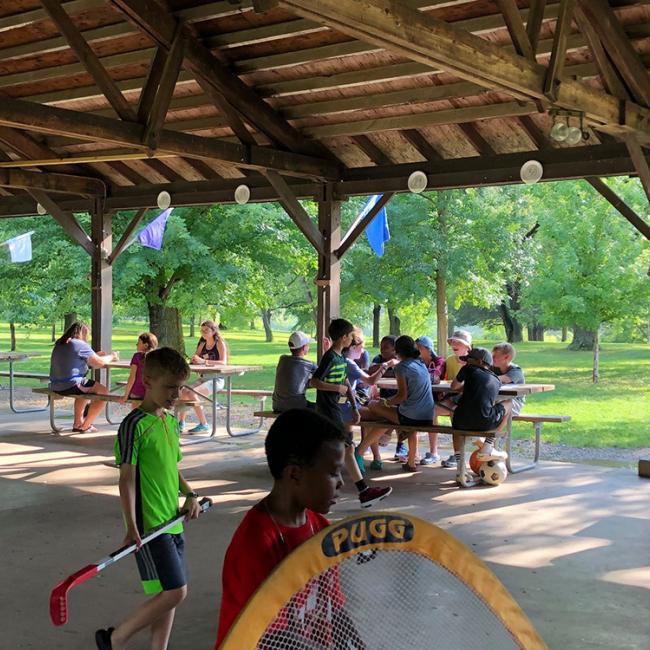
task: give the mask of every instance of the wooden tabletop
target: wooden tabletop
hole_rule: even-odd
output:
[[[555,384],[502,384],[500,389],[499,394],[505,396],[517,396],[528,395],[534,393],[551,391],[555,389]],[[397,380],[394,378],[383,378],[378,381],[377,385],[382,388],[393,389],[397,389]],[[432,386],[433,391],[438,393],[447,392],[455,392],[450,390],[451,382],[441,382]]]
[[[251,371],[263,370],[263,366],[245,365],[215,365],[189,364],[190,371],[203,376],[212,375],[236,375]],[[124,369],[128,370],[130,367],[130,360],[120,360],[105,364],[106,367],[113,369]]]
[[[0,352],[0,362],[10,362],[26,360],[30,355],[25,353],[13,352]]]

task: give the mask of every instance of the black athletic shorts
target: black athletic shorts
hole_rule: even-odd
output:
[[[501,424],[505,416],[505,409],[502,403],[496,403],[492,411],[492,416],[489,420],[483,419],[479,421],[464,421],[462,417],[460,417],[457,409],[452,416],[452,427],[458,429],[472,431],[484,431],[495,429]]]
[[[75,395],[82,395],[92,392],[91,388],[97,383],[91,379],[83,379],[77,384],[69,388],[63,390],[57,391],[53,391],[60,395],[68,396]]]
[[[397,414],[398,412],[399,424],[406,426],[424,426],[429,427],[433,425],[432,419],[426,420],[419,420],[413,419],[403,415],[398,409]]]
[[[183,587],[187,583],[186,566],[184,555],[184,539],[183,534],[166,534],[161,535],[142,547],[135,555],[136,562],[138,567],[145,594],[154,594]]]

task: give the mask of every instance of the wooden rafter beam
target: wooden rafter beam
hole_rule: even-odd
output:
[[[444,159],[431,143],[423,136],[421,132],[415,129],[407,129],[400,132],[418,152],[428,161],[440,161]]]
[[[544,100],[546,68],[525,58],[504,52],[499,46],[449,24],[412,9],[404,0],[280,0],[281,6],[302,17],[310,18],[344,33],[398,53],[410,59],[432,67],[441,67],[468,80],[493,89],[500,89],[519,97]],[[645,141],[650,139],[650,110],[628,101],[622,111],[619,99],[579,81],[564,78],[556,89],[556,107],[584,111],[588,119],[617,130],[638,131]]]
[[[550,61],[545,77],[544,88],[544,93],[549,100],[555,101],[557,96],[557,90],[560,85],[566,59],[568,38],[570,33],[571,23],[575,2],[575,0],[561,0],[560,7],[560,11],[556,22]]]
[[[158,151],[183,157],[211,159],[233,164],[243,168],[258,169],[274,169],[290,175],[307,176],[337,180],[340,175],[339,166],[329,161],[290,152],[280,151],[264,147],[243,146],[217,139],[204,137],[164,129],[160,131]],[[45,106],[5,97],[0,103],[0,125],[92,141],[104,141],[139,150],[147,149],[142,140],[144,127],[138,124],[62,109]]]
[[[391,165],[394,161],[386,154],[369,138],[365,135],[361,134],[351,138],[358,147],[361,148],[371,161],[378,165]]]
[[[125,249],[130,240],[131,236],[142,220],[147,211],[147,208],[141,208],[136,213],[128,225],[118,243],[113,249],[107,259],[109,265],[112,265],[115,261]]]
[[[40,0],[44,7],[81,62],[98,85],[109,102],[121,119],[135,121],[137,116],[131,107],[101,63],[97,56],[87,43],[58,0]]]
[[[607,185],[600,178],[592,177],[588,177],[584,179],[597,191],[617,210],[643,235],[650,241],[650,226]]]
[[[325,254],[325,246],[323,237],[318,228],[309,215],[299,202],[298,198],[282,176],[276,172],[272,171],[267,171],[265,175],[271,185],[277,193],[279,198],[279,202],[292,220],[320,255]]]
[[[337,258],[341,259],[346,252],[355,242],[377,215],[394,196],[395,192],[390,192],[383,195],[366,215],[362,217],[358,216],[349,228],[342,240],[338,248],[334,253]]]
[[[533,57],[537,52],[537,50],[541,28],[544,18],[544,13],[547,0],[531,0],[527,20],[526,29],[531,48],[533,52]]]
[[[580,0],[579,5],[586,18],[593,27],[637,102],[650,108],[650,78],[638,54],[633,47],[622,26],[609,4],[606,0]]]
[[[535,60],[535,55],[527,32],[522,19],[516,0],[497,0],[500,9],[503,16],[515,50],[518,54],[532,60]]]
[[[650,202],[650,170],[647,159],[642,148],[636,139],[631,135],[625,138],[625,142],[630,156],[648,199]]]
[[[178,30],[186,36],[187,42],[184,64],[193,74],[212,86],[226,101],[259,130],[271,139],[296,152],[308,154],[312,154],[319,149],[315,144],[307,141],[248,86],[232,73],[205,47],[197,39],[192,37],[172,14],[165,11],[160,5],[142,0],[110,0],[113,5],[127,16],[129,20],[152,38],[157,45],[169,49],[174,37]]]
[[[89,197],[94,196],[104,196],[107,189],[105,184],[101,181],[91,178],[55,173],[44,173],[15,169],[0,169],[0,186],[21,189],[36,189],[48,192],[67,194],[76,194]]]
[[[137,115],[138,122],[145,123],[152,111],[163,72],[167,56],[166,50],[158,46],[151,60],[146,78],[143,85],[138,102]]]

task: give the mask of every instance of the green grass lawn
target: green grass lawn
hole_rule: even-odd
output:
[[[529,412],[570,415],[572,421],[557,425],[544,425],[544,437],[546,441],[575,446],[650,447],[650,346],[630,344],[604,344],[601,353],[601,382],[595,386],[591,382],[591,352],[567,352],[565,344],[532,342],[520,344],[517,362],[523,367],[528,383],[555,383],[556,391],[530,396],[525,410]],[[229,330],[224,333],[228,342],[233,363],[262,365],[264,369],[234,379],[234,385],[243,388],[272,389],[274,380],[274,371],[278,356],[286,352],[286,333],[277,332],[274,343],[265,343],[262,331]],[[17,350],[40,355],[15,366],[16,370],[48,372],[51,347],[50,332],[45,329],[32,328],[17,330]],[[114,328],[114,348],[119,351],[122,359],[128,359],[134,351],[137,334],[147,328],[144,323],[124,323]],[[0,323],[0,350],[9,350],[8,325]],[[515,436],[530,436],[530,425],[518,424],[515,428]],[[188,352],[193,351],[194,342],[188,339],[186,343]],[[479,342],[489,347],[492,342]]]

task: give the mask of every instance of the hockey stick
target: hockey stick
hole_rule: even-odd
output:
[[[94,564],[87,565],[65,579],[52,590],[50,597],[50,616],[53,624],[58,626],[66,623],[68,619],[68,609],[67,596],[71,588],[84,582],[118,561],[136,551],[137,547],[135,543],[122,547]],[[170,528],[184,519],[187,513],[183,512],[175,517],[153,529],[141,539],[142,546],[164,533]],[[203,497],[199,503],[202,513],[206,512],[212,505],[212,500]]]

